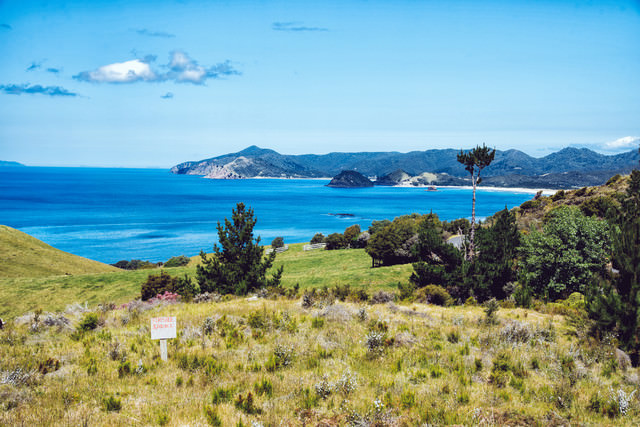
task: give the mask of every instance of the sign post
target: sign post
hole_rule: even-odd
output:
[[[167,361],[167,339],[177,338],[176,317],[158,317],[156,318],[151,318],[151,340],[160,340],[160,346],[161,358],[163,361]]]

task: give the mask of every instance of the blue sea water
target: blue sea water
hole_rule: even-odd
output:
[[[255,231],[266,245],[275,237],[282,236],[286,243],[307,242],[317,231],[327,235],[357,223],[365,230],[373,220],[392,219],[403,214],[435,212],[444,220],[471,216],[471,190],[447,188],[432,192],[419,188],[378,187],[359,189],[336,189],[326,187],[328,180],[287,180],[267,179],[245,180],[211,180],[196,176],[174,175],[165,170],[80,168],[14,167],[0,169],[0,223],[20,230],[64,251],[108,263],[124,259],[142,259],[157,262],[182,254],[190,256],[198,254],[201,249],[209,251],[217,240],[216,224],[230,215],[237,202],[242,202],[254,209],[257,222]],[[477,217],[490,215],[506,206],[514,207],[531,198],[533,194],[480,190],[477,194]],[[332,216],[336,213],[350,213],[353,217]]]

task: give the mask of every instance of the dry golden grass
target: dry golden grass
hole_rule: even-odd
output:
[[[239,299],[207,303],[142,306],[99,312],[100,327],[83,333],[75,332],[83,313],[64,315],[72,321],[69,327],[44,326],[52,318],[42,313],[36,328],[31,317],[18,318],[0,333],[0,425],[216,425],[295,425],[564,425],[574,424],[637,425],[640,419],[637,369],[617,367],[612,346],[594,342],[563,316],[521,309],[499,309],[496,324],[487,324],[483,307],[442,307],[419,304],[364,305],[360,303],[318,300],[314,306],[303,308],[300,300]],[[160,361],[158,342],[149,340],[149,318],[164,315],[178,316],[179,337],[169,341],[169,361]],[[620,414],[620,393],[632,396],[625,414]],[[246,404],[247,393],[252,395],[253,405]],[[235,404],[241,395],[245,404]]]

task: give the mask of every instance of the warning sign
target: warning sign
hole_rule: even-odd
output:
[[[154,318],[151,318],[151,340],[161,339],[162,340],[167,339],[176,338],[177,334],[176,323],[176,317],[158,317]]]

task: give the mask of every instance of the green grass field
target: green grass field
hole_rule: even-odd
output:
[[[42,277],[58,275],[70,275],[118,271],[115,267],[67,253],[54,248],[35,238],[9,227],[0,225],[0,278],[21,277]]]
[[[8,302],[0,305],[0,317],[12,318],[40,308],[46,311],[59,311],[73,303],[87,303],[91,305],[107,302],[113,302],[119,304],[133,300],[139,296],[141,285],[149,274],[158,274],[160,269],[125,271],[59,251],[23,233],[16,232],[7,234],[28,237],[18,241],[23,243],[14,250],[20,255],[11,259],[11,274],[0,274],[0,301]],[[275,268],[284,265],[283,285],[289,287],[299,283],[301,289],[312,287],[329,287],[346,284],[371,290],[395,287],[399,281],[406,281],[413,270],[411,265],[404,265],[371,269],[371,258],[362,249],[332,251],[320,250],[303,252],[303,244],[292,244],[289,250],[277,256]],[[188,274],[193,277],[200,257],[194,257],[188,267],[163,269],[173,275]],[[12,252],[12,240],[4,238],[0,247],[5,258]],[[71,268],[77,265],[85,266],[92,274],[82,274],[83,269],[70,275],[60,275],[60,271],[76,271]],[[42,265],[57,265],[55,269],[46,270],[33,267],[38,260]],[[36,249],[44,245],[46,250],[35,257]],[[49,255],[54,260],[47,264],[46,260]],[[18,276],[20,271],[25,272],[23,277]]]

